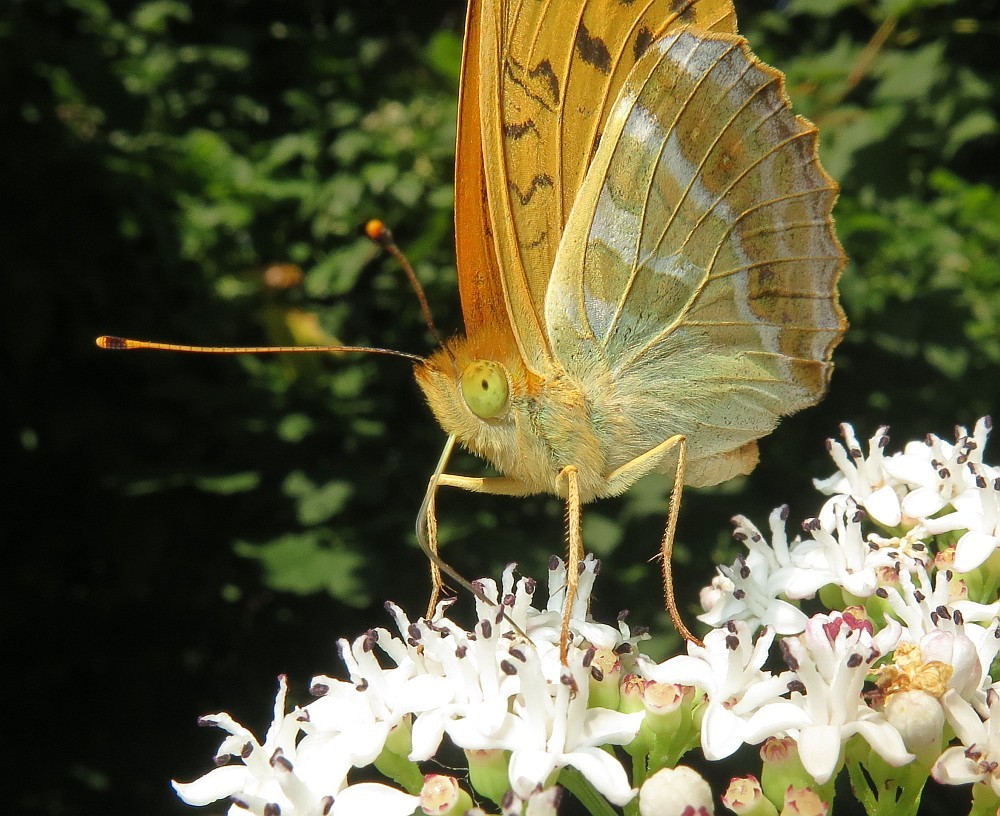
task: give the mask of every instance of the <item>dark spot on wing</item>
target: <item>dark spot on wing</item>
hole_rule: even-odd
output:
[[[513,181],[510,186],[522,205],[527,205],[539,189],[548,188],[552,188],[554,183],[552,178],[546,174],[538,174],[532,179],[531,184],[527,191],[522,192]]]
[[[558,106],[560,95],[559,81],[546,58],[533,69],[526,72],[522,64],[508,57],[504,62],[505,81],[509,82],[518,88],[530,98],[546,109],[553,110]],[[525,80],[525,75],[531,80],[542,80],[542,89],[537,87],[538,83],[530,83]]]
[[[576,48],[584,62],[593,66],[603,74],[608,75],[611,69],[611,55],[604,41],[597,37],[592,37],[582,20],[578,29],[576,41]]]
[[[695,21],[696,16],[694,8],[695,0],[672,0],[671,5],[671,12],[677,15],[678,19],[686,23],[691,23]]]
[[[529,132],[534,130],[537,135],[537,128],[533,120],[529,119],[520,123],[508,123],[503,128],[504,135],[515,140],[519,139]]]
[[[649,29],[643,26],[639,31],[634,44],[634,58],[637,62],[654,41],[654,37],[653,32]]]
[[[550,92],[554,103],[558,104],[560,97],[560,89],[558,79],[548,59],[544,59],[533,69],[529,72],[529,76],[533,79],[543,79],[548,83]]]

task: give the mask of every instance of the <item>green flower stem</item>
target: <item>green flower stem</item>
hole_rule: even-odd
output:
[[[876,816],[878,804],[877,800],[859,763],[849,758],[846,763],[852,788],[854,794],[869,816]]]
[[[558,781],[580,801],[592,816],[618,816],[613,807],[596,791],[585,777],[575,768],[567,766],[560,772]]]
[[[376,769],[381,773],[403,787],[410,794],[419,795],[423,787],[423,775],[418,766],[413,762],[388,750],[384,750],[374,762]]]
[[[923,789],[928,777],[928,767],[916,762],[897,769],[889,766],[873,751],[868,751],[863,761],[867,776],[857,758],[848,759],[847,765],[854,794],[870,816],[917,816]]]

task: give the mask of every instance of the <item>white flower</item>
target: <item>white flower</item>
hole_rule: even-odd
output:
[[[307,718],[301,726],[308,735],[299,747],[301,755],[322,774],[334,773],[344,778],[352,767],[370,765],[380,754],[391,731],[410,715],[439,709],[454,701],[457,685],[425,651],[417,648],[428,624],[411,624],[397,607],[390,604],[386,606],[396,619],[397,625],[412,644],[392,636],[386,629],[373,629],[351,643],[339,640],[340,652],[353,682],[347,683],[324,676],[313,678],[312,688],[323,695],[305,708]],[[376,647],[397,665],[385,669],[377,659]]]
[[[172,782],[173,787],[183,801],[193,805],[203,805],[232,796],[255,798],[290,806],[271,763],[276,751],[288,757],[294,757],[295,741],[300,728],[296,713],[286,713],[287,679],[283,674],[279,679],[278,691],[275,699],[273,720],[262,743],[247,729],[225,712],[201,717],[198,724],[216,726],[230,734],[222,743],[215,756],[218,767],[191,783]],[[225,765],[234,757],[239,757],[243,764]]]
[[[679,766],[675,768],[663,768],[648,778],[642,786],[639,793],[639,811],[642,816],[709,816],[715,812],[711,788],[706,780],[694,770],[685,766]]]
[[[972,498],[967,491],[976,486],[975,469],[982,464],[982,455],[992,424],[989,416],[978,420],[971,437],[963,426],[956,428],[956,443],[952,445],[931,434],[922,442],[911,442],[906,445],[903,453],[889,458],[884,467],[899,481],[914,488],[903,498],[902,509],[904,516],[911,520],[927,520],[949,505],[959,510]]]
[[[419,798],[382,784],[368,783],[344,787],[347,773],[310,766],[310,759],[298,754],[295,743],[303,718],[301,710],[285,713],[287,679],[281,676],[274,707],[274,719],[262,745],[250,732],[225,713],[203,717],[200,722],[217,726],[230,733],[215,756],[220,759],[234,755],[242,758],[243,764],[216,768],[192,783],[172,783],[180,798],[188,804],[205,805],[228,797],[234,803],[229,809],[230,815],[273,811],[275,804],[284,816],[319,816],[330,813],[340,816],[368,816],[373,812],[394,816],[409,816],[419,802]]]
[[[706,613],[698,616],[699,620],[716,628],[731,620],[747,621],[753,631],[762,626],[769,626],[779,634],[794,634],[802,631],[808,618],[795,606],[778,596],[794,591],[792,584],[796,574],[791,562],[785,524],[788,514],[788,506],[776,508],[770,515],[771,545],[766,542],[758,529],[744,516],[736,516],[733,520],[736,526],[734,537],[745,544],[749,551],[746,557],[739,557],[732,567],[718,566],[718,575],[713,581],[711,590],[703,591],[702,598]]]
[[[568,655],[569,666],[559,666],[558,677],[546,677],[538,652],[530,643],[511,646],[502,664],[504,672],[520,679],[520,693],[514,698],[512,708],[500,729],[490,732],[471,716],[450,720],[445,727],[453,742],[460,747],[471,750],[501,749],[511,751],[509,777],[514,792],[524,800],[537,787],[547,787],[557,770],[568,765],[577,768],[598,791],[614,804],[624,806],[634,795],[624,769],[618,760],[599,746],[626,744],[635,736],[645,715],[641,712],[626,714],[601,708],[588,708],[589,671],[586,665],[588,654],[574,649]]]
[[[955,548],[954,567],[959,574],[969,572],[981,566],[1000,546],[1000,471],[988,466],[969,463],[967,467],[972,475],[971,485],[949,503],[955,510],[924,522],[929,531],[937,534],[959,530],[967,531],[959,538]]]
[[[919,646],[924,662],[937,661],[952,666],[953,673],[948,685],[979,709],[985,706],[985,684],[989,684],[989,669],[1000,648],[1000,640],[994,605],[987,607],[967,601],[952,601],[948,571],[937,572],[933,582],[921,567],[912,576],[901,572],[898,587],[881,588],[878,593],[886,599],[895,616],[902,622],[901,641]],[[991,620],[991,625],[986,628],[975,621]]]
[[[643,632],[632,635],[622,619],[616,627],[594,621],[589,614],[590,598],[595,580],[600,573],[601,561],[589,552],[580,564],[578,586],[570,618],[570,628],[576,639],[577,645],[585,644],[604,649],[614,649],[626,642],[633,646],[648,637]],[[534,643],[545,642],[557,645],[561,636],[563,611],[566,589],[566,564],[556,556],[551,556],[548,566],[548,599],[545,610],[540,611],[526,605],[521,606],[525,613],[522,618],[512,614],[512,619],[526,632]]]
[[[798,684],[792,689],[791,702],[800,706],[803,717],[796,724],[791,720],[784,730],[796,740],[803,765],[819,784],[827,782],[838,768],[842,744],[854,734],[861,735],[883,759],[892,766],[900,766],[915,759],[907,751],[899,732],[888,723],[883,715],[868,707],[862,695],[864,684],[874,662],[893,648],[900,637],[900,626],[892,622],[877,634],[873,634],[870,622],[845,614],[813,615],[803,635],[781,641],[787,664],[797,676]]]
[[[935,780],[943,784],[955,785],[973,782],[982,782],[990,785],[995,795],[1000,796],[1000,696],[994,692],[990,694],[989,716],[983,721],[972,706],[953,690],[949,690],[943,699],[946,715],[962,744],[948,748],[941,755],[933,767],[932,774]]]
[[[852,426],[844,422],[840,427],[845,446],[832,439],[827,439],[827,448],[840,472],[824,480],[815,479],[814,484],[818,490],[834,497],[833,501],[850,496],[878,523],[890,528],[898,526],[902,517],[900,498],[903,491],[898,482],[886,469],[883,451],[889,441],[887,425],[879,427],[869,442],[869,455],[865,457],[857,440]]]
[[[776,676],[762,668],[774,638],[773,630],[763,629],[754,645],[746,622],[730,622],[723,628],[713,630],[705,636],[704,647],[688,642],[688,655],[675,656],[660,664],[639,660],[642,676],[660,683],[696,686],[706,694],[707,703],[701,726],[701,744],[706,757],[713,760],[728,757],[744,743],[753,744],[762,740],[784,724],[793,706],[781,698],[792,675],[787,672]]]
[[[865,516],[851,497],[843,500],[838,499],[828,502],[821,517],[807,520],[802,528],[813,537],[796,544],[791,556],[796,567],[795,577],[789,582],[793,587],[788,594],[792,597],[809,597],[825,585],[835,584],[859,599],[872,596],[879,585],[879,572],[883,567],[895,565],[895,553],[870,546],[864,539],[861,523]]]

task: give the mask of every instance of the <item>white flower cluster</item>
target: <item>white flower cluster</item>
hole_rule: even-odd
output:
[[[447,617],[443,604],[432,620],[411,621],[397,606],[387,604],[399,634],[376,628],[340,648],[350,680],[321,676],[313,680],[314,703],[286,712],[284,678],[280,684],[273,725],[262,743],[225,713],[202,719],[228,732],[216,756],[218,767],[191,784],[174,783],[180,797],[192,805],[230,798],[233,814],[335,814],[484,813],[471,799],[492,800],[505,815],[555,813],[557,780],[585,802],[595,796],[629,812],[650,816],[673,812],[678,778],[662,775],[695,746],[709,759],[727,758],[743,745],[764,743],[762,776],[736,779],[722,801],[740,813],[823,812],[832,805],[834,778],[844,768],[867,811],[914,814],[928,776],[947,784],[976,783],[977,807],[994,812],[1000,804],[1000,689],[991,667],[1000,649],[1000,470],[982,462],[990,423],[986,418],[948,444],[934,436],[887,456],[887,429],[878,429],[864,454],[850,426],[843,426],[844,443],[828,444],[839,472],[815,485],[830,498],[794,539],[786,533],[787,507],[772,512],[768,539],[745,517],[735,518],[736,536],[749,550],[701,593],[709,634],[682,654],[659,664],[637,651],[645,633],[590,620],[587,606],[599,562],[587,556],[571,620],[572,641],[565,664],[558,657],[566,569],[557,558],[550,565],[548,603],[535,607],[535,582],[507,568],[499,585],[483,579],[475,628],[468,632]],[[468,780],[423,775],[420,764],[435,757],[446,740],[466,752]],[[376,768],[387,783],[353,782],[355,769]],[[700,792],[688,803],[694,812],[711,812]]]
[[[641,712],[625,713],[592,704],[591,689],[604,683],[599,663],[618,665],[647,634],[631,632],[623,620],[610,627],[586,619],[587,605],[599,562],[590,555],[584,563],[571,626],[575,644],[564,666],[558,657],[566,567],[556,558],[550,564],[548,606],[541,610],[531,606],[536,584],[531,578],[515,579],[513,565],[505,571],[500,588],[488,579],[477,584],[491,604],[476,601],[479,621],[469,633],[444,616],[444,604],[433,620],[410,621],[398,606],[386,604],[400,634],[379,628],[339,645],[350,681],[318,676],[311,683],[316,702],[285,712],[286,682],[281,678],[273,722],[263,744],[225,713],[202,718],[202,722],[229,732],[216,755],[218,767],[191,784],[173,783],[183,801],[200,806],[229,796],[234,814],[247,809],[260,816],[284,814],[411,814],[420,804],[426,785],[415,764],[435,756],[444,736],[468,753],[471,773],[478,778],[480,792],[509,807],[552,785],[561,768],[575,767],[605,799],[622,806],[635,794],[621,762],[601,747],[632,742],[644,718]],[[378,783],[349,784],[351,770],[371,765],[408,787],[409,791]],[[620,672],[608,680],[616,689]],[[238,758],[243,764],[222,764]]]

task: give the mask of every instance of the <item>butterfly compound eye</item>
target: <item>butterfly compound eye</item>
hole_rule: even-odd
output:
[[[495,417],[505,409],[508,403],[509,392],[508,381],[503,367],[495,362],[476,359],[463,370],[461,385],[463,397],[470,410],[477,416],[483,419],[489,419]]]

